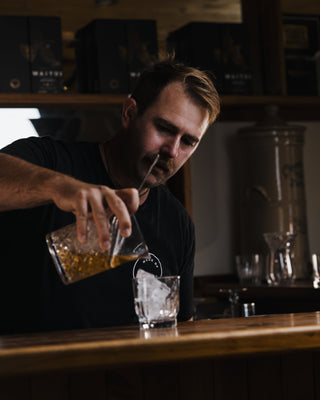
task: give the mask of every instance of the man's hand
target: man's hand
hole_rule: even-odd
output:
[[[105,186],[99,186],[87,184],[76,180],[70,181],[65,182],[61,182],[56,186],[60,188],[53,193],[52,200],[59,208],[65,211],[69,211],[75,213],[77,224],[77,235],[80,242],[83,243],[87,241],[87,228],[88,218],[92,216],[96,226],[99,238],[100,247],[106,251],[110,246],[109,221],[113,213],[118,219],[120,232],[122,236],[127,237],[131,235],[131,221],[130,214],[134,213],[139,207],[139,195],[137,189],[123,189],[115,190]]]
[[[102,249],[109,249],[109,219],[114,214],[118,219],[120,232],[123,237],[131,235],[131,223],[130,214],[134,213],[139,207],[139,197],[137,188],[114,190],[106,186],[93,185],[78,180],[66,175],[33,164],[16,157],[0,153],[0,211],[28,208],[39,206],[54,202],[61,210],[74,213],[76,217],[77,235],[80,242],[85,242],[87,238],[87,224],[89,216],[94,218],[99,238],[99,243]]]
[[[88,184],[74,179],[65,181],[64,176],[62,180],[56,187],[60,189],[54,191],[52,195],[53,202],[62,210],[72,212],[76,215],[77,234],[79,241],[83,243],[87,241],[87,225],[89,217],[93,217],[99,238],[100,247],[105,250],[110,248],[109,221],[112,215],[116,216],[119,222],[120,234],[124,237],[130,236],[131,232],[131,221],[130,214],[134,213],[138,208],[139,204],[139,197],[138,192],[135,188],[114,190],[106,186],[100,186]]]

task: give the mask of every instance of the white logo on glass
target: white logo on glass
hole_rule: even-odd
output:
[[[153,275],[161,277],[163,273],[162,266],[161,262],[160,261],[154,254],[149,252],[149,257],[144,259],[137,259],[133,267],[133,277],[136,277],[137,272],[140,268],[148,272],[153,274]]]

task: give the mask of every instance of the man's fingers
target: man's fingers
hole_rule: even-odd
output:
[[[91,210],[97,232],[99,239],[99,244],[102,250],[107,250],[110,248],[110,242],[109,221],[104,194],[103,195],[104,190],[103,188],[95,187],[88,192],[88,203]]]
[[[128,189],[117,190],[116,193],[125,203],[128,209],[130,214],[132,214],[136,212],[139,206],[139,194],[137,189],[133,188],[126,188]]]
[[[139,195],[137,190],[133,188],[128,189],[122,189],[106,193],[106,200],[108,203],[108,207],[117,218],[118,220],[120,233],[123,237],[127,237],[131,235],[131,219],[130,214],[135,213],[139,206]]]
[[[88,205],[87,201],[85,197],[80,197],[79,202],[78,200],[77,208],[75,211],[76,218],[77,236],[80,243],[86,243],[87,239],[87,229],[88,209]]]
[[[117,195],[114,192],[114,196],[110,197],[108,201],[109,207],[113,214],[117,217],[121,236],[125,237],[129,237],[131,234],[131,217],[125,202]]]
[[[91,186],[86,190],[78,192],[76,205],[74,212],[76,216],[77,234],[79,241],[84,244],[87,240],[87,232],[89,213],[93,217],[99,239],[99,245],[104,250],[110,249],[110,219],[112,215],[117,216],[120,233],[123,237],[127,237],[131,235],[131,219],[130,214],[135,213],[139,206],[139,195],[137,189],[126,189],[114,190],[104,186]]]

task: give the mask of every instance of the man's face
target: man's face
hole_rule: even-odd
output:
[[[130,149],[130,164],[129,168],[135,177],[135,186],[139,186],[147,171],[158,153],[160,158],[146,182],[146,186],[151,187],[156,186],[167,180],[178,171],[194,152],[203,136],[208,126],[208,111],[194,102],[184,91],[183,87],[180,83],[174,82],[165,87],[158,98],[142,115],[136,116],[127,122],[127,143]]]

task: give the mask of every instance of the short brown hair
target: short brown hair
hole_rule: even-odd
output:
[[[181,82],[183,85],[187,94],[198,104],[208,110],[209,114],[209,123],[214,122],[220,111],[220,99],[209,73],[200,70],[186,65],[169,58],[165,60],[157,62],[143,72],[140,77],[131,95],[132,98],[136,100],[138,107],[138,114],[143,114],[145,110],[155,102],[163,88],[172,82]]]

